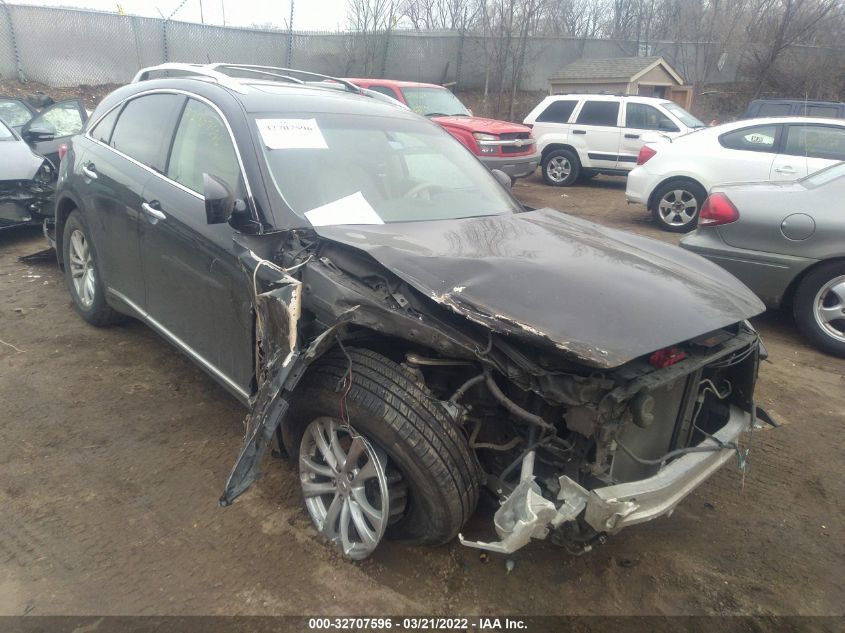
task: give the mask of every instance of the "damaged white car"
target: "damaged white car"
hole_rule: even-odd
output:
[[[53,104],[39,112],[24,101],[16,98],[0,96],[0,229],[29,224],[39,225],[53,218],[53,201],[57,172],[56,167],[64,150],[62,146],[67,139],[81,130],[88,115],[79,100],[69,100]]]
[[[301,71],[216,64],[159,68],[182,76],[156,79],[154,68],[104,99],[62,163],[56,207],[56,246],[77,311],[92,324],[107,325],[125,314],[144,320],[249,407],[244,444],[219,503],[227,507],[257,479],[262,456],[275,439],[296,464],[306,507],[318,530],[352,559],[365,558],[385,537],[435,545],[458,537],[484,490],[501,502],[487,539],[463,544],[496,552],[512,552],[535,538],[550,537],[577,553],[625,527],[665,515],[720,466],[745,455],[739,439],[755,422],[754,388],[763,345],[746,319],[764,310],[757,297],[722,268],[673,246],[600,226],[549,209],[525,210],[502,182],[438,126],[408,111],[373,98],[340,79],[329,85]]]

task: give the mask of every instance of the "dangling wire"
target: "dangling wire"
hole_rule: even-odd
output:
[[[344,346],[340,338],[336,335],[335,337],[340,348],[347,360],[348,364],[348,369],[346,374],[338,383],[338,388],[342,390],[340,400],[340,410],[341,420],[349,427],[350,421],[348,413],[347,397],[351,390],[353,377],[352,368],[352,360]]]

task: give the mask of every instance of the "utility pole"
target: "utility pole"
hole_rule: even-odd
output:
[[[287,67],[290,68],[292,67],[292,57],[293,35],[294,7],[294,0],[290,0],[290,17],[288,25],[288,44]]]
[[[203,0],[199,0],[200,15],[201,19],[201,23],[204,24],[204,19],[203,4]]]
[[[225,0],[221,0],[221,6],[222,16],[223,26],[226,26],[225,7]]]

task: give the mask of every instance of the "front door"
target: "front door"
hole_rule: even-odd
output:
[[[627,101],[625,108],[625,126],[622,131],[622,137],[617,165],[622,169],[632,169],[636,164],[639,151],[647,141],[649,136],[654,137],[658,134],[664,134],[673,136],[680,132],[679,127],[665,114],[651,105]]]
[[[243,180],[234,147],[227,129],[217,112],[204,102],[191,98],[187,102],[175,134],[164,177],[160,176],[150,178],[143,193],[140,239],[144,277],[146,282],[145,305],[147,313],[191,356],[241,398],[248,397],[253,373],[253,332],[249,280],[238,264],[234,250],[233,229],[227,224],[207,224],[203,191],[203,175],[208,174],[226,183],[238,198],[245,199]]]
[[[35,116],[22,127],[21,136],[33,149],[36,153],[49,159],[57,167],[59,162],[58,153],[59,145],[67,142],[70,137],[79,133],[87,120],[87,113],[82,103],[78,100],[68,100],[53,104]],[[36,130],[52,134],[51,138],[39,141]]]
[[[837,162],[845,159],[845,126],[818,124],[788,124],[785,128],[781,152],[775,157],[770,174],[771,180],[794,180],[806,176]]]
[[[618,120],[620,113],[620,103],[616,100],[597,100],[589,99],[584,101],[576,117],[575,123],[571,126],[570,137],[571,142],[579,151],[582,157],[586,154],[589,162],[587,166],[595,168],[615,169],[617,165],[621,133]]]

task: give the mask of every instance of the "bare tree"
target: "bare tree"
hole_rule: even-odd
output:
[[[394,0],[349,0],[348,9],[349,44],[347,51],[346,74],[355,69],[367,76],[375,75],[384,69],[390,32],[395,23]]]
[[[747,52],[748,58],[746,69],[756,80],[755,95],[759,95],[776,66],[788,48],[796,44],[818,44],[814,37],[818,28],[825,20],[833,17],[842,20],[842,5],[840,0],[754,0],[750,12],[751,19],[746,28],[748,39],[752,44]]]

